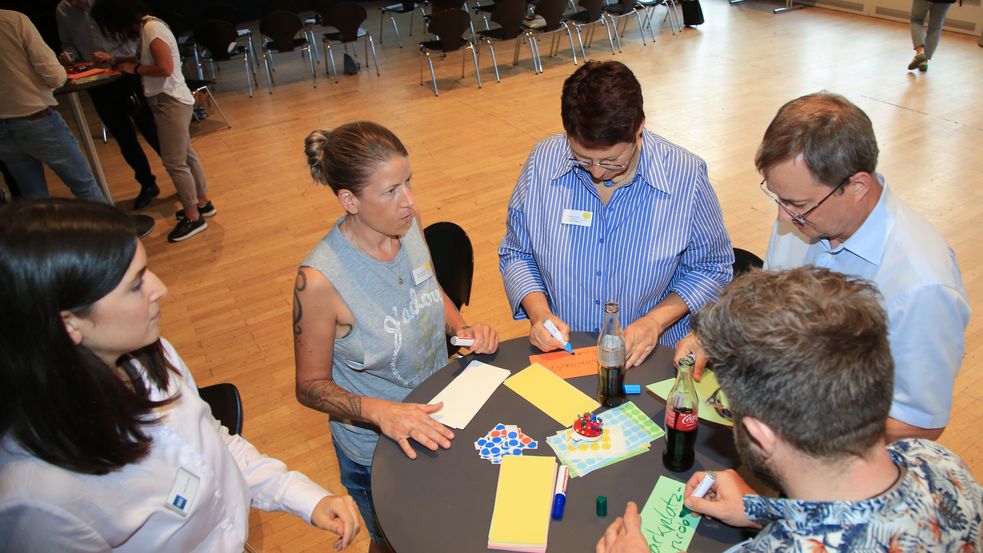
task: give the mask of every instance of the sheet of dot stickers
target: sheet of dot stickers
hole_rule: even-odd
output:
[[[525,450],[538,448],[538,442],[531,437],[526,435],[515,425],[507,425],[503,423],[499,423],[484,436],[474,442],[475,448],[479,453],[482,459],[488,460],[494,464],[500,464],[503,456],[510,455],[522,455]]]
[[[562,439],[563,431],[554,436],[547,437],[547,442],[554,450],[563,463],[570,468],[571,477],[583,476],[598,469],[645,452],[648,448],[650,442],[664,435],[664,431],[649,418],[633,402],[627,402],[619,407],[606,411],[599,416],[604,420],[605,428],[609,426],[616,426],[620,428],[624,436],[626,453],[618,456],[599,455],[585,459],[568,457],[563,450]]]
[[[614,425],[605,425],[602,435],[596,440],[592,441],[580,439],[578,434],[570,429],[565,429],[558,433],[559,440],[547,439],[552,448],[555,442],[554,450],[562,450],[563,457],[567,459],[588,459],[600,456],[609,457],[619,457],[629,452],[627,448],[623,432],[620,426]]]

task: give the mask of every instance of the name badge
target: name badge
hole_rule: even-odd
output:
[[[564,208],[562,216],[562,224],[590,227],[592,226],[593,216],[592,212],[588,211],[573,210]]]
[[[428,262],[423,265],[415,269],[412,274],[413,281],[416,286],[432,277],[433,273],[430,262]]]
[[[165,502],[167,508],[183,517],[187,516],[194,500],[199,486],[200,478],[184,468],[180,467],[174,482]]]

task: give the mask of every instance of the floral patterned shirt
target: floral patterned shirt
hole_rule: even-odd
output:
[[[953,552],[978,553],[982,551],[981,528],[983,521],[983,491],[965,464],[954,454],[935,442],[908,438],[889,445],[888,450],[893,460],[903,471],[900,481],[890,490],[872,499],[846,502],[817,502],[746,495],[743,499],[746,513],[750,519],[765,526],[756,537],[735,547],[730,551],[749,552],[778,551],[812,553],[829,552]]]

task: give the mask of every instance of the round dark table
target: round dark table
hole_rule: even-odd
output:
[[[104,86],[116,81],[122,76],[118,73],[110,73],[100,76],[96,79],[87,81],[80,84],[70,79],[61,87],[54,91],[55,96],[67,96],[83,146],[83,150],[87,155],[90,167],[108,202],[112,204],[114,203],[107,179],[102,168],[100,159],[89,131],[87,120],[78,95],[81,91]],[[140,237],[149,234],[155,226],[155,222],[152,217],[142,214],[130,214]]]
[[[481,459],[472,444],[498,423],[518,425],[524,433],[540,441],[538,449],[528,451],[529,455],[556,456],[545,439],[561,429],[561,425],[502,384],[464,430],[456,430],[451,449],[432,452],[413,442],[419,458],[410,461],[394,441],[382,436],[373,456],[372,493],[379,524],[397,553],[486,553],[488,535],[495,498],[499,467]],[[557,553],[591,552],[608,525],[623,512],[627,500],[635,501],[641,509],[661,474],[685,482],[694,470],[734,468],[739,463],[730,428],[701,420],[696,446],[696,463],[691,471],[671,474],[661,463],[665,437],[653,441],[648,452],[569,481],[564,519],[550,522],[548,550]],[[405,401],[426,404],[474,359],[516,372],[529,365],[529,355],[540,353],[531,346],[526,336],[503,342],[494,355],[470,355],[455,360],[423,382]],[[663,428],[666,403],[646,390],[645,385],[675,376],[671,350],[660,347],[640,366],[627,371],[625,383],[642,385],[643,393],[627,397]],[[733,528],[714,520],[702,519],[688,552],[718,552],[755,534],[751,531]],[[596,393],[596,376],[586,376],[567,381],[594,398]],[[596,335],[578,334],[570,336],[574,348],[596,344]],[[599,518],[595,513],[595,501],[598,494],[608,497],[608,516]]]

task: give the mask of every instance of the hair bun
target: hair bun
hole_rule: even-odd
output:
[[[318,182],[327,184],[327,176],[323,170],[324,164],[324,159],[327,154],[327,147],[329,143],[330,135],[330,131],[317,129],[311,132],[305,139],[305,153],[307,157],[307,161],[312,177]]]

